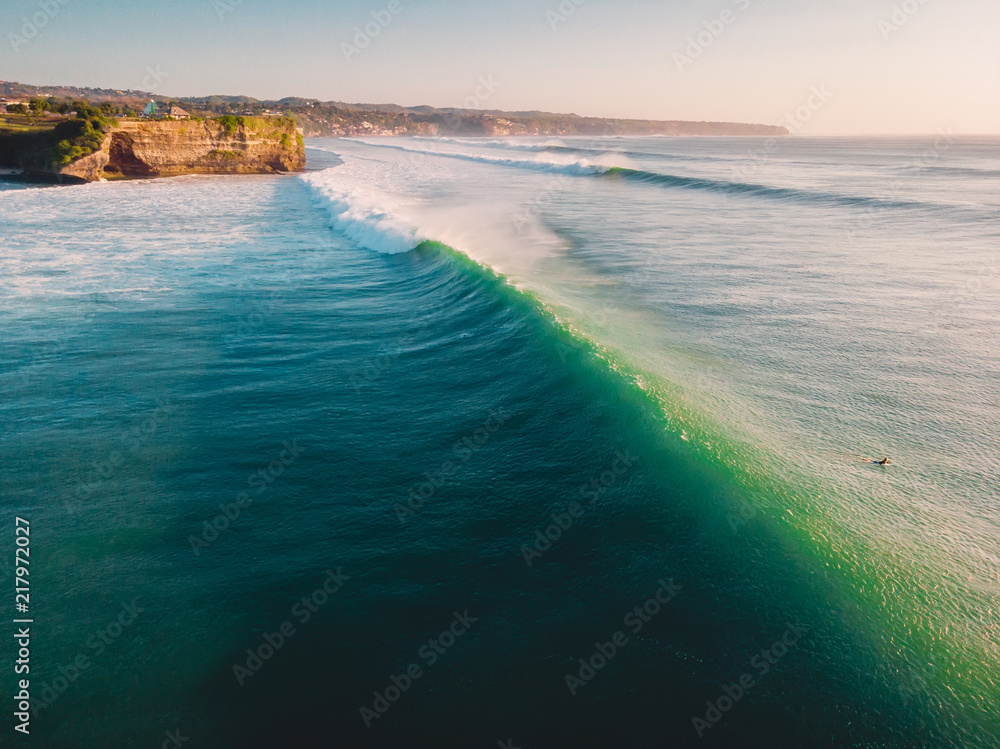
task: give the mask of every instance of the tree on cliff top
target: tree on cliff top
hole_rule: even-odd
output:
[[[50,153],[49,162],[57,166],[64,166],[99,149],[104,142],[104,131],[110,123],[101,117],[86,119],[78,118],[59,124],[52,133],[60,139]]]

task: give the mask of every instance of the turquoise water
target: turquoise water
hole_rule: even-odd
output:
[[[761,746],[995,747],[999,738],[1000,388],[999,142],[949,137],[922,140],[802,139],[784,141],[764,159],[763,141],[742,139],[307,140],[310,171],[295,177],[195,177],[42,189],[6,185],[0,197],[1,539],[11,550],[15,515],[32,521],[32,574],[34,737],[39,746],[157,746],[178,729],[191,746],[497,746]],[[11,620],[13,592],[0,598],[0,611]],[[119,627],[123,605],[142,610]],[[861,461],[889,456],[886,469]]]

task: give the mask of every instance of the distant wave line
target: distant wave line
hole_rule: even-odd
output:
[[[699,177],[688,177],[619,166],[600,164],[585,160],[562,163],[552,161],[506,158],[474,154],[415,149],[397,145],[356,140],[356,142],[369,147],[397,150],[407,153],[456,159],[465,161],[579,176],[596,176],[621,179],[668,188],[697,190],[737,196],[759,197],[786,202],[888,209],[922,209],[935,208],[947,210],[965,207],[960,205],[931,203],[923,201],[860,196],[769,186],[755,183],[730,181]]]

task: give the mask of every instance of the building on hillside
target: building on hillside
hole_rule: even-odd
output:
[[[171,105],[168,112],[168,116],[177,119],[186,119],[190,118],[190,114],[186,111],[180,107],[176,105]]]
[[[148,118],[153,118],[158,116],[159,108],[153,100],[150,100],[149,102],[143,110],[142,116]]]

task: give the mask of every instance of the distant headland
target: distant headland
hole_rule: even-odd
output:
[[[753,136],[764,137],[789,135],[788,130],[780,126],[726,122],[667,121],[589,117],[533,111],[520,112],[423,106],[407,107],[390,104],[357,104],[292,97],[275,100],[260,100],[247,96],[161,97],[146,91],[29,85],[0,81],[0,100],[28,101],[32,98],[49,98],[84,101],[95,106],[107,104],[119,112],[139,114],[152,98],[160,108],[181,107],[193,116],[208,118],[221,116],[290,117],[295,119],[300,133],[306,136],[403,136],[414,135],[437,136],[567,136],[578,135]]]

